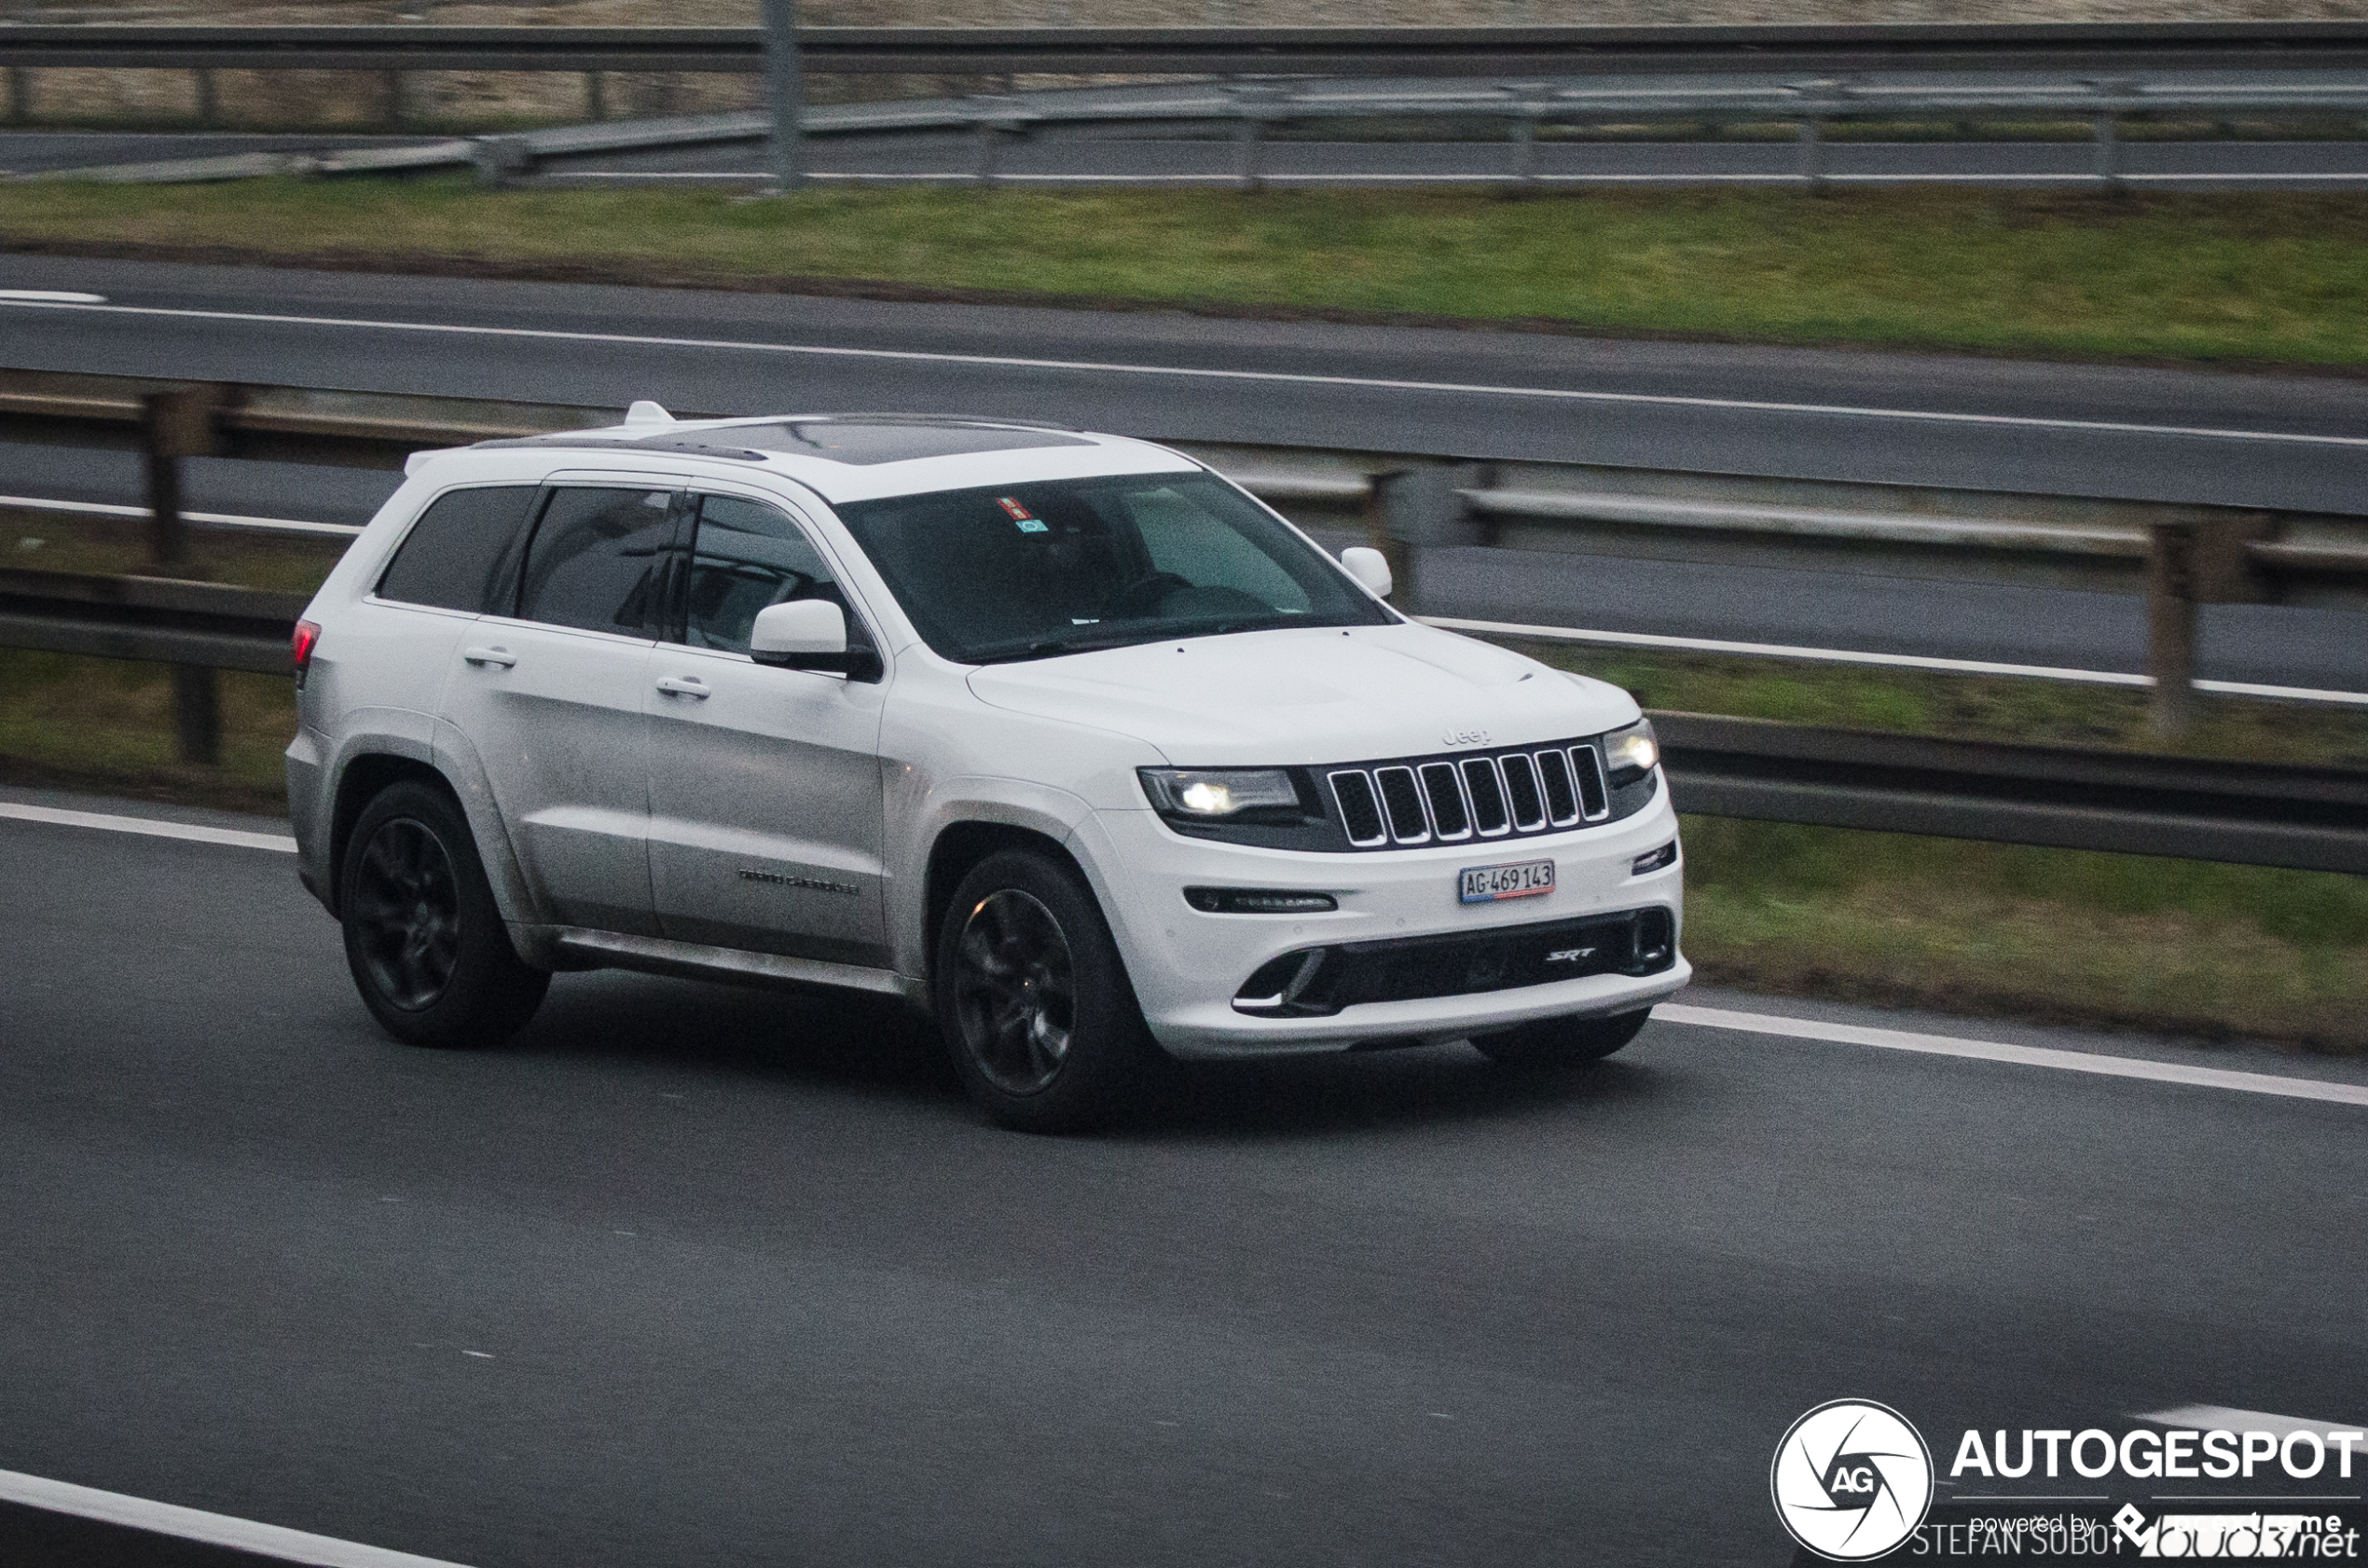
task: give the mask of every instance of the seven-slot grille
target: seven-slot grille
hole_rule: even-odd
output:
[[[1601,754],[1594,743],[1583,741],[1542,748],[1330,770],[1326,777],[1350,843],[1358,849],[1504,839],[1556,831],[1609,818],[1611,801]]]

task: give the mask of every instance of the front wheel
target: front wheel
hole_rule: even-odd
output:
[[[1073,871],[1045,853],[1023,848],[997,851],[966,875],[948,902],[939,937],[934,975],[935,1005],[949,1053],[971,1096],[1003,1126],[1038,1133],[1073,1132],[1101,1124],[1117,1112],[1154,1049],[1114,942],[1094,898]]]
[[[1622,1049],[1639,1033],[1651,1015],[1648,1009],[1607,1017],[1547,1019],[1472,1039],[1473,1046],[1501,1066],[1527,1070],[1574,1066],[1600,1060]]]
[[[544,997],[550,976],[520,961],[503,926],[464,816],[447,793],[423,781],[392,784],[370,801],[357,819],[340,872],[339,907],[349,964],[362,998],[384,1029],[406,1043],[441,1047],[488,1046],[504,1041],[529,1020]]]

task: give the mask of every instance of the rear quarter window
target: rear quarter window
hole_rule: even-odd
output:
[[[491,604],[504,552],[524,524],[538,486],[477,487],[449,492],[434,500],[416,522],[379,581],[378,597],[399,602],[482,613],[496,607]]]

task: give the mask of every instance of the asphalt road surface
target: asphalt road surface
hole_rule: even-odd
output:
[[[1105,312],[215,268],[0,255],[0,288],[89,290],[107,298],[97,308],[0,305],[0,358],[14,366],[615,405],[646,395],[687,410],[892,409],[1014,416],[1178,440],[1243,440],[2349,512],[2361,511],[2368,460],[2368,382],[2336,377],[2246,375],[1852,351],[1618,341],[1561,336],[1205,319],[1169,311]],[[2113,669],[2143,667],[2142,602],[2135,598],[1795,572],[1467,552],[1447,556],[1425,585],[1426,612],[1493,619]],[[2275,607],[2210,607],[2203,617],[2200,673],[2212,678],[2368,690],[2368,640],[2358,613]],[[192,508],[329,521],[362,520],[392,487],[391,475],[215,462],[194,465]],[[0,447],[0,494],[136,501],[138,467],[130,457]]]
[[[2367,1107],[1656,1023],[1619,1058],[1556,1082],[1508,1079],[1463,1046],[1191,1074],[1122,1131],[1095,1139],[1031,1139],[984,1126],[910,1025],[874,1006],[617,975],[562,976],[527,1034],[493,1053],[423,1053],[380,1037],[350,990],[334,925],[297,889],[285,854],[0,819],[0,1468],[490,1568],[826,1563],[1776,1564],[1792,1559],[1767,1498],[1769,1455],[1794,1417],[1845,1395],[1893,1405],[1944,1451],[1963,1427],[2088,1427],[2196,1402],[2356,1425],[2368,1411]],[[1941,1022],[1954,1033],[2368,1082],[2356,1065]],[[113,1533],[0,1508],[0,1560],[218,1562],[222,1554],[130,1556]]]

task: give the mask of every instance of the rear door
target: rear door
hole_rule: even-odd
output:
[[[878,749],[884,683],[756,665],[747,653],[754,615],[771,603],[827,598],[847,611],[851,641],[870,641],[864,620],[812,535],[780,505],[750,497],[705,492],[689,497],[685,516],[695,530],[684,563],[679,616],[650,662],[643,700],[650,718],[650,869],[661,932],[676,940],[871,967],[887,966],[882,855],[883,794]]]
[[[461,641],[445,688],[444,715],[475,753],[537,902],[554,923],[642,935],[655,934],[647,854],[649,741],[642,695],[656,626],[663,615],[678,494],[676,483],[656,477],[599,475],[551,481],[512,581],[503,590],[506,613],[484,614]]]

